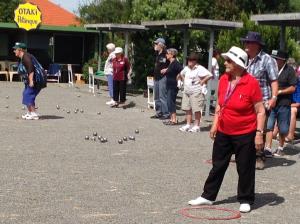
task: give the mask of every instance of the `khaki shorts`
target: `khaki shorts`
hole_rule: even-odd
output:
[[[205,103],[205,98],[204,94],[201,93],[187,94],[184,92],[183,93],[182,106],[182,110],[191,110],[194,112],[198,112],[203,110]]]

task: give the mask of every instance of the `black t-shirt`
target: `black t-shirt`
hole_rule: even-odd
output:
[[[169,62],[166,57],[166,51],[162,51],[161,53],[156,56],[154,71],[154,78],[155,80],[159,80],[164,76],[161,74],[161,70],[167,68],[169,64]]]
[[[26,70],[28,74],[28,75],[33,72],[34,72],[34,68],[32,62],[31,55],[29,53],[25,52],[24,53],[24,54],[21,60],[22,63],[26,69]]]
[[[177,76],[181,71],[183,68],[181,64],[179,63],[177,59],[170,63],[167,70],[165,74],[167,78],[167,80],[166,85],[168,89],[176,89],[177,87],[177,79],[176,81]]]
[[[297,77],[296,77],[294,69],[290,66],[289,65],[285,65],[284,69],[282,70],[281,74],[279,74],[278,80],[279,90],[281,90],[287,88],[291,86],[296,86],[297,82]],[[292,98],[292,94],[285,94],[283,95],[278,95],[276,106],[290,106],[291,104]]]

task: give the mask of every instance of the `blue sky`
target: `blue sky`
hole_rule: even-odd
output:
[[[56,4],[57,4],[71,12],[77,11],[80,0],[49,0],[55,3]]]

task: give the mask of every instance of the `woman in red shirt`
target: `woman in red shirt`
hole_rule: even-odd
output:
[[[202,195],[194,200],[189,201],[189,205],[211,205],[215,201],[231,158],[232,154],[235,154],[236,166],[239,177],[238,181],[237,198],[240,203],[240,212],[251,212],[250,206],[254,201],[255,172],[256,150],[261,150],[263,147],[263,130],[265,119],[265,111],[262,100],[262,96],[258,81],[253,77],[246,70],[248,59],[247,53],[238,47],[233,46],[227,53],[223,53],[222,56],[225,60],[224,64],[226,69],[225,74],[220,78],[218,93],[218,103],[212,127],[210,131],[210,137],[214,140],[212,158],[213,166],[205,183]]]
[[[114,102],[110,105],[113,107],[117,107],[120,104],[124,104],[126,100],[126,85],[127,81],[131,79],[130,77],[131,73],[131,67],[128,60],[123,54],[123,49],[119,47],[116,47],[114,52],[116,57],[114,58],[112,62],[113,70],[113,98]]]

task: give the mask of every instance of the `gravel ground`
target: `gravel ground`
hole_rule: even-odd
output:
[[[225,221],[198,220],[185,217],[178,212],[182,209],[188,207],[187,201],[200,195],[205,180],[211,167],[206,161],[211,158],[212,141],[208,138],[209,121],[203,121],[201,133],[182,133],[178,131],[179,126],[165,127],[160,120],[149,119],[154,111],[146,109],[146,99],[139,95],[128,94],[128,108],[110,108],[104,104],[108,99],[105,86],[94,96],[88,92],[87,86],[69,87],[65,84],[51,84],[37,97],[37,104],[41,119],[37,121],[26,121],[19,118],[24,111],[21,104],[22,84],[18,82],[0,82],[0,132],[1,136],[0,159],[0,223],[25,224],[71,224],[114,223],[123,224],[144,223],[167,224],[176,223],[180,224],[197,223],[224,223]],[[300,216],[299,163],[299,147],[295,145],[287,147],[285,157],[269,159],[265,169],[256,173],[256,202],[251,213],[242,215],[240,219],[230,220],[225,223],[271,223],[280,223],[298,224]],[[234,162],[229,167],[215,206],[229,209],[238,210],[239,206],[236,200],[237,175]],[[224,217],[229,214],[219,211],[196,210],[190,213],[199,216],[213,216]],[[92,136],[93,132],[108,139],[107,144],[85,139],[85,135]],[[120,145],[117,140],[130,135],[135,136],[135,141],[129,140]],[[179,121],[183,124],[184,116],[183,111],[178,111]],[[55,109],[57,105],[61,106],[59,110]],[[78,107],[78,113],[73,112]],[[140,133],[134,133],[137,128]]]

